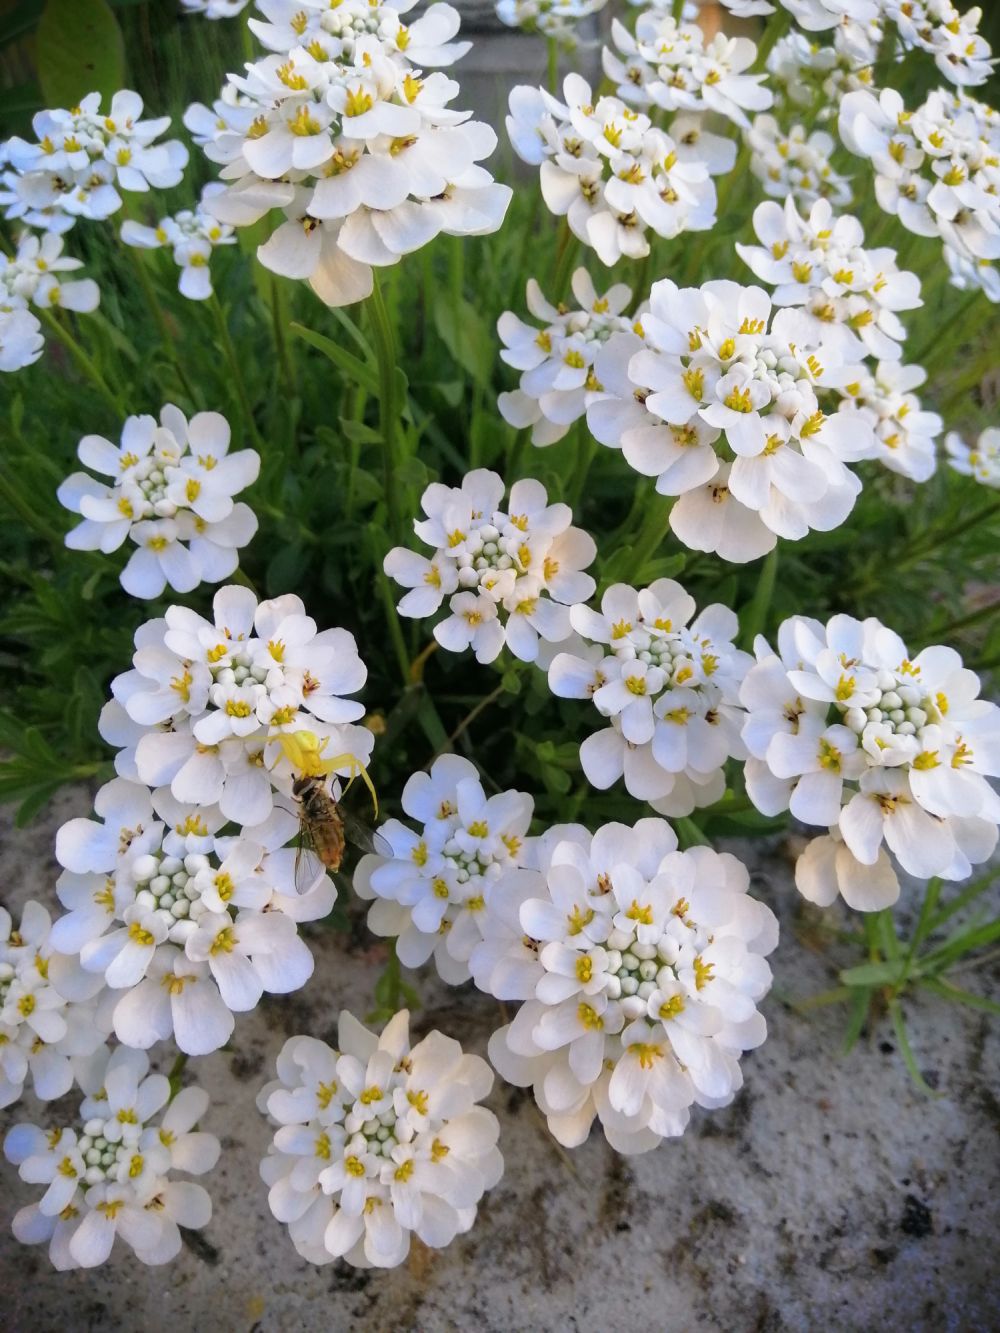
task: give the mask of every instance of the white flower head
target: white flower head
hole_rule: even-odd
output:
[[[607,789],[623,776],[628,793],[666,814],[685,815],[720,798],[724,787],[723,765],[730,756],[743,757],[739,685],[752,659],[733,645],[738,626],[735,615],[722,605],[709,606],[697,615],[694,600],[674,581],[662,578],[643,590],[616,583],[602,596],[600,612],[582,604],[571,610],[574,631],[603,650],[603,658],[583,657],[572,651],[556,654],[548,669],[549,688],[560,697],[589,699],[608,726],[585,739],[579,755],[586,777],[596,788]]]
[[[393,548],[385,558],[385,573],[410,590],[399,603],[400,614],[422,618],[435,614],[447,597],[450,616],[434,625],[434,636],[444,648],[457,653],[470,646],[481,663],[495,661],[506,644],[519,660],[536,661],[540,642],[557,643],[570,636],[569,606],[587,599],[597,585],[585,571],[596,555],[596,545],[585,531],[571,526],[572,512],[564,503],[550,504],[544,486],[532,479],[516,481],[505,502],[503,481],[498,474],[481,468],[467,474],[457,489],[434,483],[425,490],[421,504],[427,517],[414,523],[415,534],[435,552],[430,559],[404,548]]]
[[[59,502],[83,519],[67,536],[66,544],[74,549],[112,552],[130,540],[136,547],[121,575],[121,584],[133,597],[157,598],[167,586],[188,593],[202,582],[219,582],[237,569],[239,549],[252,539],[258,527],[253,510],[233,497],[257,479],[261,458],[252,448],[230,453],[230,429],[226,419],[216,412],[199,412],[189,419],[170,403],[162,409],[159,422],[151,416],[128,417],[118,446],[99,436],[84,436],[77,451],[81,462],[111,481],[98,482],[87,473],[73,473],[58,489]]]
[[[137,248],[151,249],[170,247],[174,261],[181,270],[178,284],[181,294],[191,300],[206,300],[212,295],[210,260],[214,248],[236,244],[235,228],[216,220],[206,209],[205,203],[224,188],[218,181],[204,187],[200,203],[193,209],[186,209],[160,220],[155,228],[130,220],[122,224],[121,235],[124,243]]]
[[[487,797],[475,766],[469,760],[450,754],[437,757],[428,773],[418,772],[408,779],[402,794],[403,811],[419,828],[391,819],[379,831],[391,849],[392,856],[365,856],[355,872],[354,888],[363,899],[372,901],[367,925],[376,935],[396,937],[396,953],[407,967],[418,967],[433,957],[438,972],[448,983],[457,984],[469,978],[468,958],[483,936],[483,923],[491,889],[499,876],[521,863],[523,846],[534,807],[528,794],[509,790]]]
[[[583,1142],[596,1115],[611,1145],[622,1153],[640,1153],[685,1130],[691,1105],[724,1106],[741,1086],[740,1053],[763,1042],[766,1026],[755,1006],[770,987],[771,973],[764,959],[777,943],[777,922],[768,908],[748,896],[749,875],[737,859],[700,847],[681,853],[666,821],[645,818],[633,827],[610,823],[591,835],[578,826],[563,826],[537,841],[533,868],[501,878],[490,909],[506,948],[491,947],[493,928],[472,960],[477,982],[503,999],[524,1001],[511,1023],[493,1035],[489,1056],[502,1076],[520,1086],[530,1085],[555,1137],[569,1147]]]
[[[907,872],[919,878],[963,879],[994,851],[998,835],[1000,801],[989,779],[1000,776],[1000,709],[979,697],[980,682],[952,648],[933,645],[912,659],[901,639],[877,620],[835,615],[826,626],[797,616],[785,622],[779,630],[777,655],[761,639],[757,663],[747,674],[740,695],[748,714],[742,733],[751,757],[746,767],[747,792],[757,806],[771,815],[787,808],[804,823],[830,828],[832,837],[809,851],[798,875],[799,888],[814,901],[831,902],[838,887],[850,906],[875,911],[894,902],[900,889],[885,847]]]
[[[101,715],[102,735],[128,749],[118,768],[150,786],[169,786],[176,800],[202,807],[218,804],[224,817],[243,826],[260,825],[272,813],[274,790],[290,795],[295,768],[292,761],[305,744],[325,772],[354,776],[369,760],[375,738],[367,728],[351,725],[364,714],[363,704],[347,697],[363,687],[367,674],[352,634],[340,628],[320,631],[297,596],[287,595],[259,603],[248,589],[230,584],[215,594],[212,621],[180,605],[168,608],[164,619],[147,622],[137,633],[133,669],[112,681],[113,696],[134,728],[127,725],[118,709]]]
[[[291,1037],[278,1055],[276,1080],[263,1087],[257,1103],[278,1127],[261,1168],[272,1213],[287,1225],[295,1249],[311,1263],[324,1264],[341,1258],[358,1267],[392,1268],[405,1261],[413,1234],[432,1248],[441,1248],[473,1225],[479,1200],[501,1177],[504,1163],[496,1146],[499,1127],[493,1114],[477,1104],[490,1090],[493,1075],[482,1058],[464,1054],[458,1043],[435,1030],[411,1047],[408,1012],[397,1012],[378,1038],[345,1011],[339,1017],[339,1050],[308,1036]]]
[[[47,1187],[39,1201],[21,1209],[12,1220],[15,1237],[24,1244],[49,1243],[49,1257],[57,1270],[97,1267],[108,1259],[118,1238],[146,1265],[160,1265],[178,1256],[182,1243],[178,1226],[195,1229],[205,1226],[211,1217],[211,1198],[202,1186],[173,1176],[174,1171],[197,1176],[211,1170],[219,1157],[220,1143],[213,1135],[193,1129],[208,1108],[208,1095],[191,1086],[170,1100],[170,1083],[163,1074],[150,1074],[146,1053],[123,1047],[106,1051],[80,1081],[85,1094],[76,1125],[45,1130],[30,1123],[16,1124],[8,1133],[3,1145],[7,1159],[18,1166],[22,1180]]]
[[[34,363],[43,353],[44,341],[39,320],[27,310],[16,309],[8,312],[0,312],[0,371],[7,373],[14,372]]]
[[[974,445],[969,446],[957,432],[951,432],[944,438],[949,464],[956,472],[972,477],[982,485],[992,489],[1000,489],[1000,428],[988,427],[980,433]]]

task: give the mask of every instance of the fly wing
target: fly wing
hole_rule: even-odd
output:
[[[338,810],[342,819],[345,835],[350,842],[361,851],[391,858],[393,854],[391,846],[383,835],[369,827],[355,815],[339,806]]]
[[[296,853],[294,872],[294,882],[297,895],[303,895],[311,891],[325,872],[325,868],[316,850],[315,840],[309,822],[305,819],[300,819],[299,844]]]

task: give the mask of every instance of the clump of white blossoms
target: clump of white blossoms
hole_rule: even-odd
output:
[[[623,256],[639,258],[649,254],[648,229],[667,239],[689,230],[706,230],[714,226],[717,198],[707,155],[683,150],[683,145],[616,97],[602,96],[595,101],[589,85],[577,74],[569,74],[563,84],[564,103],[543,89],[520,84],[510,93],[507,129],[514,151],[527,163],[540,166],[541,191],[546,205],[556,216],[565,216],[574,235],[594,249],[602,262],[610,266]]]
[[[44,339],[38,319],[28,311],[18,309],[8,312],[0,312],[0,372],[9,373],[22,369],[38,360],[44,349]]]
[[[951,432],[944,438],[949,464],[955,471],[973,478],[982,485],[995,489],[1000,489],[1000,428],[992,427],[982,430],[974,446],[969,446],[957,432]]]
[[[62,255],[63,241],[58,234],[51,233],[38,236],[24,232],[18,241],[16,253],[12,256],[0,253],[0,313],[25,310],[31,305],[41,309],[63,308],[78,313],[91,313],[100,303],[100,293],[96,282],[89,278],[65,280],[61,275],[75,272],[83,267],[82,261]]]
[[[814,902],[830,904],[839,892],[850,906],[862,911],[881,910],[898,899],[899,884],[886,847],[907,872],[919,878],[963,879],[991,855],[997,843],[1000,800],[987,779],[1000,775],[1000,708],[979,697],[980,682],[952,648],[933,645],[912,659],[900,637],[876,620],[836,615],[825,625],[804,617],[791,617],[779,629],[777,655],[760,639],[757,645],[758,663],[747,673],[740,696],[748,715],[742,734],[751,756],[746,765],[747,792],[759,810],[770,815],[787,809],[804,823],[829,827],[830,834],[813,840],[797,864],[796,881],[801,893]]]
[[[0,906],[0,1109],[18,1100],[29,1082],[37,1098],[48,1102],[69,1092],[75,1075],[104,1042],[110,1028],[100,994],[101,980],[82,976],[78,967],[57,955],[50,940],[50,914],[40,903],[30,899],[24,906],[19,925],[15,928],[10,912]]]
[[[287,809],[275,809],[266,821],[234,838],[220,834],[225,820],[216,806],[182,805],[164,788],[153,794],[138,784],[117,777],[99,791],[95,803],[96,819],[72,819],[56,835],[56,857],[64,869],[55,888],[67,914],[53,925],[52,948],[75,957],[114,992],[112,1021],[117,1039],[140,1050],[172,1037],[184,1053],[197,1056],[220,1048],[232,1035],[235,1013],[255,1008],[263,992],[282,994],[301,988],[313,972],[313,957],[297,932],[297,923],[327,916],[335,900],[335,889],[317,859],[307,852],[302,893],[295,883],[297,816]]]
[[[895,23],[898,35],[904,49],[919,49],[933,55],[939,72],[951,82],[961,87],[982,84],[990,77],[994,64],[990,45],[978,30],[983,10],[978,6],[962,11],[949,0],[879,0],[884,19]]]
[[[87,473],[74,473],[61,484],[57,493],[61,504],[83,520],[66,536],[66,545],[75,550],[117,551],[128,539],[136,546],[120,577],[121,584],[130,595],[146,599],[159,596],[168,585],[178,592],[189,592],[201,582],[220,582],[238,568],[239,552],[257,532],[257,518],[247,504],[234,502],[234,496],[257,480],[261,459],[253,448],[229,453],[231,434],[228,422],[217,412],[199,412],[189,419],[170,403],[161,410],[159,423],[151,414],[127,418],[118,446],[95,434],[83,437],[77,449],[80,461],[112,482],[97,481]]]
[[[857,23],[847,20],[832,31],[832,43],[824,44],[797,31],[792,31],[776,43],[767,60],[770,83],[778,90],[780,102],[806,108],[817,121],[824,123],[835,116],[841,99],[848,92],[871,86],[882,33],[878,25]]]
[[[361,899],[373,900],[367,916],[369,928],[378,936],[396,937],[395,950],[402,964],[415,969],[432,957],[440,977],[452,985],[469,979],[468,958],[483,936],[486,909],[492,888],[502,873],[521,864],[523,843],[534,811],[532,797],[524,792],[506,791],[486,797],[476,766],[458,755],[439,755],[428,773],[418,772],[409,777],[402,794],[402,810],[420,827],[418,831],[397,820],[388,820],[379,830],[393,852],[391,856],[366,855],[359,864],[352,882]]]
[[[494,1114],[477,1104],[489,1093],[494,1078],[484,1059],[463,1053],[459,1043],[435,1030],[411,1047],[408,1011],[397,1012],[378,1038],[344,1010],[339,1019],[339,1051],[308,1035],[289,1038],[277,1058],[277,1079],[261,1089],[257,1106],[279,1126],[260,1169],[273,1215],[286,1225],[296,1251],[310,1263],[325,1264],[341,1258],[358,1267],[392,1268],[405,1261],[414,1235],[431,1248],[441,1248],[472,1227],[480,1198],[501,1179],[504,1163],[497,1146],[499,1127]]]
[[[200,1229],[211,1220],[211,1198],[202,1186],[174,1175],[201,1175],[215,1167],[221,1147],[215,1135],[193,1129],[208,1109],[208,1094],[191,1086],[170,1099],[170,1081],[162,1074],[150,1074],[146,1053],[119,1046],[79,1083],[85,1094],[75,1125],[44,1129],[30,1123],[15,1124],[3,1142],[6,1158],[18,1166],[22,1180],[47,1187],[39,1201],[17,1211],[11,1224],[15,1237],[24,1244],[48,1243],[50,1259],[56,1269],[93,1268],[107,1261],[118,1237],[140,1261],[151,1266],[166,1263],[178,1256],[182,1242],[179,1228]]]
[[[481,468],[467,474],[457,489],[434,483],[426,488],[421,501],[426,518],[414,522],[414,532],[434,553],[429,559],[404,547],[393,548],[384,559],[385,573],[410,590],[399,602],[400,615],[423,618],[434,615],[447,597],[450,614],[434,626],[433,635],[441,646],[456,653],[471,647],[480,663],[494,662],[505,645],[522,661],[536,661],[540,640],[557,644],[570,636],[570,606],[590,598],[597,584],[585,571],[596,555],[596,544],[585,531],[571,526],[572,510],[563,503],[549,504],[545,487],[533,479],[516,481],[503,508],[505,484],[498,474]]]
[[[541,35],[558,43],[563,50],[574,51],[579,41],[578,27],[582,21],[600,12],[607,5],[607,0],[496,0],[495,11],[498,19],[506,26]]]
[[[753,224],[760,246],[736,245],[736,250],[758,279],[775,289],[772,294],[774,305],[801,307],[812,319],[813,341],[830,341],[839,347],[844,358],[899,360],[907,331],[896,313],[921,307],[920,281],[916,274],[897,268],[896,252],[890,248],[864,249],[864,228],[854,215],[836,216],[828,200],[817,200],[805,218],[799,212],[791,195],[782,206],[766,200],[753,213]]]
[[[587,271],[581,267],[574,272],[571,287],[579,309],[548,303],[534,278],[528,281],[526,299],[529,312],[545,326],[540,329],[527,324],[511,311],[503,312],[496,325],[504,347],[500,354],[503,361],[522,372],[518,389],[498,395],[498,409],[505,420],[516,428],[532,428],[531,442],[541,447],[563,438],[572,423],[584,416],[587,408],[604,391],[593,370],[597,355],[613,333],[635,331],[639,316],[627,316],[622,313],[632,300],[631,288],[618,283],[599,296]]]
[[[611,35],[618,54],[606,46],[602,51],[603,72],[617,85],[618,95],[629,104],[640,108],[654,107],[670,112],[719,113],[743,128],[749,127],[746,111],[760,112],[772,107],[773,95],[764,84],[766,75],[746,73],[756,60],[757,46],[747,37],[730,38],[719,32],[708,40],[697,23],[675,21],[673,15],[649,9],[638,16],[634,36],[618,19],[612,20]]]
[[[801,124],[792,124],[786,133],[772,115],[757,115],[745,137],[751,151],[751,170],[761,183],[767,194],[782,199],[790,197],[806,209],[819,199],[829,199],[840,208],[852,201],[851,181],[835,170],[831,160],[837,145],[831,135],[820,129],[809,131]]]
[[[63,230],[78,217],[105,219],[123,206],[120,191],[137,192],[170,188],[179,183],[188,160],[188,149],[178,140],[155,143],[169,126],[170,117],[142,120],[143,100],[137,93],[125,90],[115,93],[106,112],[102,111],[100,93],[90,93],[75,108],[40,111],[32,121],[36,142],[15,138],[6,141],[7,157],[16,174],[8,183],[14,198],[7,203],[7,217],[21,217],[32,226],[45,227],[47,214],[59,220],[55,230]]]
[[[235,228],[219,221],[207,211],[206,203],[224,187],[216,181],[204,187],[200,203],[193,209],[186,209],[160,220],[155,228],[130,220],[122,224],[121,235],[124,244],[143,249],[170,248],[174,262],[181,270],[178,286],[182,295],[192,300],[206,300],[213,291],[209,266],[212,253],[216,247],[236,244]]]
[[[247,588],[229,585],[215,593],[212,621],[183,606],[169,606],[163,619],[148,621],[137,632],[133,668],[112,681],[113,701],[101,712],[100,731],[105,740],[125,747],[116,760],[117,772],[152,787],[167,785],[177,801],[203,807],[218,805],[225,818],[246,827],[263,823],[272,812],[274,790],[290,795],[294,771],[288,752],[290,738],[307,736],[314,752],[337,762],[334,772],[354,776],[370,759],[375,737],[366,727],[350,725],[366,711],[360,702],[344,697],[362,689],[368,675],[352,634],[340,628],[319,631],[298,596],[286,595],[259,603]]]
[[[872,426],[865,417],[824,411],[836,388],[855,379],[860,368],[844,363],[841,347],[817,336],[818,322],[794,308],[772,312],[772,302],[763,289],[714,280],[697,289],[680,289],[668,279],[654,284],[642,321],[643,335],[617,334],[596,360],[595,371],[607,394],[588,408],[588,426],[599,442],[622,450],[628,464],[643,474],[655,477],[659,493],[680,496],[670,513],[670,527],[683,544],[738,562],[753,560],[773,548],[779,536],[795,541],[812,529],[827,531],[840,525],[850,512],[862,484],[845,464],[872,454]]]
[[[491,128],[448,106],[460,88],[442,73],[422,74],[423,67],[450,65],[467,47],[452,43],[460,18],[452,7],[435,3],[410,26],[400,16],[408,7],[347,0],[333,8],[324,0],[295,5],[261,3],[267,21],[250,20],[250,26],[271,53],[246,67],[245,75],[229,75],[229,84],[256,109],[249,126],[241,121],[204,144],[206,155],[221,166],[226,189],[209,202],[218,219],[239,226],[251,225],[278,208],[285,217],[257,252],[260,263],[281,275],[306,280],[327,305],[343,305],[365,298],[373,289],[372,267],[391,265],[440,234],[460,236],[493,233],[501,224],[512,194],[477,163],[492,154],[497,140]]]
[[[935,473],[937,462],[936,438],[944,428],[942,418],[936,413],[925,410],[913,390],[919,387],[928,379],[923,367],[906,365],[891,360],[879,362],[840,389],[843,399],[840,410],[846,414],[849,422],[855,420],[854,414],[857,410],[872,428],[873,442],[870,452],[865,456],[877,459],[890,470],[922,483]]]
[[[879,94],[855,92],[842,99],[838,129],[847,149],[871,162],[875,177],[875,195],[880,207],[917,235],[941,238],[946,254],[953,253],[965,264],[964,275],[975,276],[979,265],[1000,258],[1000,198],[997,193],[995,164],[1000,153],[1000,118],[993,109],[962,92],[935,89],[913,113],[907,110],[900,94],[890,87]],[[995,284],[984,278],[982,288],[995,300]]]
[[[570,1148],[584,1142],[596,1115],[611,1146],[626,1154],[642,1153],[685,1131],[692,1103],[711,1108],[727,1104],[742,1085],[740,1054],[763,1043],[767,1027],[756,1006],[771,986],[771,971],[764,958],[777,944],[778,924],[769,908],[748,896],[749,873],[737,859],[702,846],[680,853],[674,833],[664,820],[644,819],[633,827],[610,823],[592,835],[577,825],[561,826],[533,842],[534,865],[499,880],[490,911],[496,925],[472,962],[478,985],[506,1001],[524,1001],[511,1023],[492,1035],[489,1058],[504,1078],[518,1086],[530,1086],[555,1138]]]
[[[718,603],[695,615],[695,602],[674,580],[662,579],[641,590],[617,583],[603,594],[600,612],[581,604],[571,610],[573,630],[598,648],[583,655],[573,650],[555,655],[548,670],[549,687],[558,697],[589,699],[610,725],[588,737],[580,746],[580,761],[589,783],[603,791],[623,777],[629,794],[664,814],[680,816],[719,800],[725,789],[724,764],[728,758],[745,756],[739,732],[744,717],[738,701],[740,683],[752,659],[732,644],[739,628],[735,613]]]

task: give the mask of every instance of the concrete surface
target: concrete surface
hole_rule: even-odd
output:
[[[783,928],[774,992],[764,1006],[771,1034],[763,1049],[744,1058],[746,1086],[730,1109],[696,1115],[687,1136],[641,1158],[619,1159],[596,1134],[569,1158],[556,1149],[527,1095],[499,1084],[489,1101],[500,1119],[507,1174],[486,1200],[474,1230],[444,1252],[416,1251],[406,1267],[387,1274],[306,1265],[270,1215],[256,1167],[269,1135],[253,1101],[287,1035],[305,1031],[330,1038],[340,1005],[365,1013],[384,953],[359,927],[351,937],[309,927],[319,966],[304,991],[239,1018],[232,1048],[187,1067],[213,1096],[207,1124],[223,1140],[223,1160],[206,1182],[216,1202],[213,1220],[169,1269],[146,1269],[124,1252],[94,1273],[55,1274],[43,1249],[22,1249],[8,1234],[14,1209],[38,1193],[0,1163],[0,1328],[6,1333],[79,1333],[108,1329],[180,1333],[282,1333],[286,1330],[418,1330],[423,1333],[647,1329],[671,1333],[690,1330],[991,1330],[1000,1326],[996,1249],[1000,1211],[998,1025],[976,1012],[921,1001],[909,1007],[911,1037],[919,1064],[940,1095],[931,1100],[913,1089],[888,1028],[865,1037],[848,1057],[838,1055],[845,1012],[832,1007],[801,1016],[787,1003],[830,986],[837,963],[825,944],[821,918],[796,898],[784,856],[758,847],[747,857],[755,871],[755,891],[779,911]],[[89,812],[89,793],[73,788],[37,826],[2,837],[0,899],[14,909],[30,894],[53,903],[52,835],[63,818]],[[481,1054],[498,1015],[491,1000],[419,978],[425,1004],[415,1028],[439,1027]],[[965,980],[986,993],[995,981],[984,968]],[[23,1114],[16,1106],[0,1114],[0,1132]]]

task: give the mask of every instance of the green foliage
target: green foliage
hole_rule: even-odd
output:
[[[109,98],[124,85],[124,47],[121,31],[114,15],[105,0],[47,0],[36,35],[36,59],[41,90],[47,103],[52,106],[66,107],[75,105],[88,93],[96,91]]]

